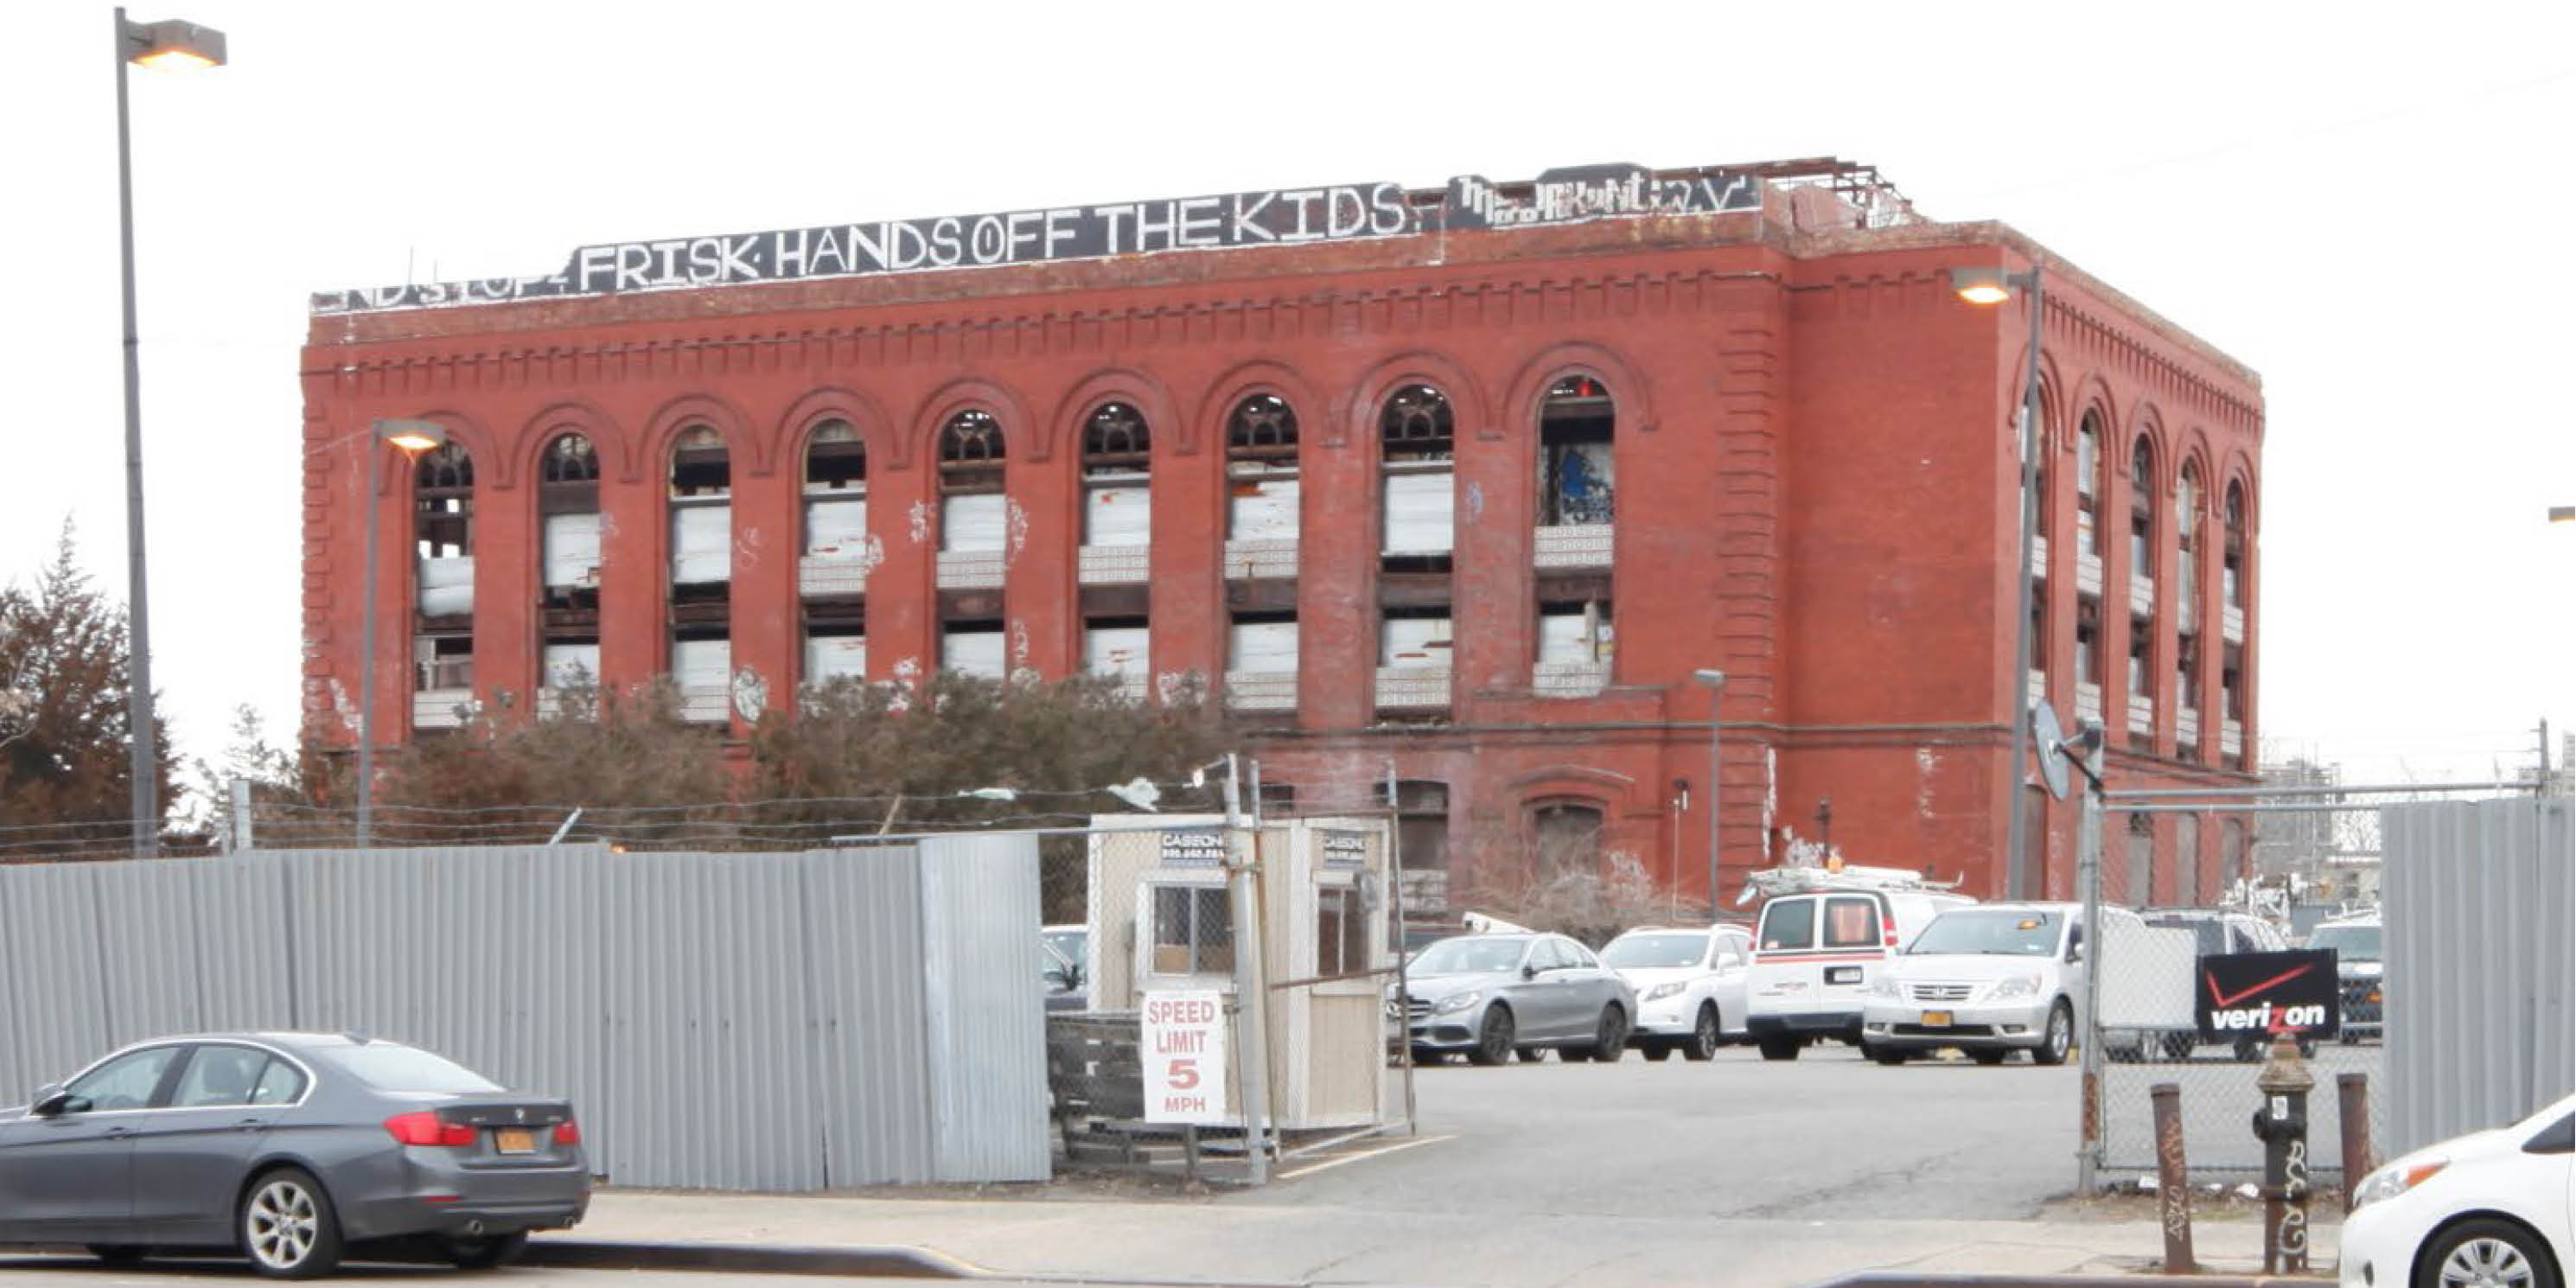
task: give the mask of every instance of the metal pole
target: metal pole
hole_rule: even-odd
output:
[[[2164,1273],[2174,1275],[2193,1273],[2196,1268],[2184,1133],[2177,1082],[2154,1083],[2149,1092],[2157,1144],[2159,1209],[2164,1241]]]
[[[1247,819],[1243,810],[1238,757],[1228,753],[1223,793],[1226,819],[1226,842],[1234,932],[1234,957],[1238,1045],[1237,1058],[1238,1107],[1242,1117],[1248,1183],[1263,1186],[1269,1177],[1264,1113],[1268,1104],[1267,1047],[1257,883],[1259,872],[1256,846],[1246,846]]]
[[[363,578],[357,778],[356,847],[367,848],[371,840],[373,785],[372,765],[374,736],[378,573],[381,515],[374,485],[375,439],[371,434],[362,456],[361,494],[367,517]]]
[[[2341,1072],[2337,1076],[2343,1200],[2343,1210],[2347,1216],[2354,1208],[2354,1193],[2360,1182],[2373,1169],[2368,1099],[2367,1074],[2360,1072]]]
[[[1721,715],[1724,680],[1722,674],[1712,687],[1712,701],[1707,792],[1708,841],[1707,849],[1709,920],[1712,924],[1719,920],[1721,867],[1720,856],[1722,733]]]
[[[137,858],[158,857],[159,827],[157,727],[151,679],[144,508],[137,310],[127,77],[128,24],[123,7],[114,10],[120,238],[122,281],[122,333],[128,562],[129,689],[128,698],[132,847]]]
[[[1389,805],[1390,899],[1396,930],[1396,986],[1392,1006],[1401,1064],[1407,1135],[1418,1135],[1418,1106],[1412,1045],[1410,1041],[1409,970],[1409,940],[1404,909],[1400,795],[1395,762],[1389,757],[1385,763],[1387,800]]]
[[[2094,1192],[2102,1152],[2101,1109],[2102,1046],[2099,1019],[2100,984],[2104,966],[2101,921],[2103,806],[2100,778],[2105,759],[2106,734],[2087,754],[2084,767],[2087,772],[2079,828],[2079,868],[2086,961],[2083,1017],[2079,1028],[2082,1111],[2078,1164],[2078,1195],[2089,1196]]]
[[[2022,528],[2017,572],[2016,658],[2007,689],[2013,700],[2011,759],[2006,779],[2008,794],[2006,897],[2019,898],[2031,895],[2025,800],[2031,705],[2027,690],[2032,650],[2033,568],[2039,516],[2039,499],[2036,493],[2039,452],[2039,361],[2044,302],[2041,266],[2034,260],[2028,273],[2029,321],[2020,435],[2022,455],[2021,484]]]

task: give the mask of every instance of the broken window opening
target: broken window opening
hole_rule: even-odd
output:
[[[2178,705],[2181,710],[2196,712],[2200,706],[2199,686],[2200,670],[2199,646],[2196,635],[2186,634],[2177,637],[2175,673]]]
[[[999,492],[1003,489],[1006,445],[1003,430],[993,416],[981,410],[967,410],[954,415],[941,430],[939,442],[939,475],[941,492],[950,495],[975,492]]]
[[[1613,521],[1615,409],[1608,388],[1586,376],[1574,376],[1555,382],[1543,403],[1540,417],[1539,526],[1607,525]]]
[[[2245,717],[2244,694],[2242,680],[2242,648],[2232,644],[2225,647],[2222,658],[2222,707],[2224,718],[2241,724]]]
[[[2100,441],[2101,419],[2099,411],[2087,411],[2080,423],[2077,442],[2078,500],[2078,546],[2080,555],[2098,557],[2100,553],[2099,540],[2099,500],[2102,490]]]
[[[2130,634],[2126,683],[2131,694],[2150,698],[2154,698],[2152,655],[2153,625],[2146,620],[2132,618]]]
[[[472,553],[471,527],[474,477],[471,455],[463,445],[451,440],[422,455],[415,467],[415,535],[420,559],[464,558]]]
[[[1082,544],[1095,547],[1148,545],[1150,538],[1150,433],[1142,415],[1125,403],[1109,402],[1095,410],[1086,424],[1081,467],[1085,487]]]
[[[2131,466],[2132,488],[2130,560],[2132,577],[2151,578],[2154,574],[2154,554],[2153,533],[2156,489],[2151,441],[2142,435],[2135,444]]]
[[[2244,511],[2245,507],[2244,493],[2241,483],[2231,482],[2226,495],[2223,576],[2224,603],[2241,609],[2244,605],[2243,570],[2246,542]]]
[[[472,637],[470,632],[435,632],[415,636],[414,665],[415,691],[470,690],[473,685]]]
[[[817,426],[808,442],[804,487],[808,494],[850,493],[864,495],[867,483],[867,456],[864,442],[847,421],[835,419]]]
[[[1575,875],[1591,875],[1599,873],[1605,813],[1601,806],[1592,802],[1554,801],[1535,804],[1528,815],[1535,871],[1543,880]]]
[[[2076,624],[2075,661],[2078,682],[2099,685],[2102,681],[2102,660],[2099,644],[2101,627],[2099,602],[2091,597],[2079,599]]]
[[[675,501],[720,501],[729,497],[730,485],[729,453],[722,435],[711,426],[697,425],[683,431],[674,446],[670,477],[670,497]]]
[[[1403,905],[1409,914],[1443,912],[1448,906],[1450,788],[1444,781],[1402,780],[1396,783],[1393,805],[1397,818],[1399,879],[1402,883]],[[1382,801],[1386,789],[1382,783],[1378,790]]]

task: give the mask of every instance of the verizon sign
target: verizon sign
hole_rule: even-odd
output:
[[[1158,1123],[1219,1124],[1225,1122],[1225,1061],[1224,994],[1211,990],[1152,991],[1145,994],[1141,1032],[1145,1121]]]
[[[1759,208],[1761,186],[1749,175],[1711,169],[1659,174],[1631,164],[1552,170],[1527,183],[1496,184],[1472,175],[1451,180],[1446,190],[1411,191],[1387,181],[953,216],[840,223],[792,229],[600,244],[578,248],[562,269],[546,275],[328,291],[312,296],[312,313],[324,315],[1095,259],[1151,254],[1369,240],[1639,216],[1715,214]]]
[[[2286,1035],[2303,1038],[2331,1038],[2339,1029],[2339,994],[2336,955],[2331,949],[2212,955],[2199,959],[2198,1018],[2203,1037],[2211,1040]]]

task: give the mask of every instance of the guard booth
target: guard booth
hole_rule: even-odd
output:
[[[1401,1092],[1385,1061],[1384,997],[1394,968],[1388,895],[1389,823],[1381,818],[1275,820],[1257,829],[1263,979],[1266,985],[1271,1123],[1281,1132],[1360,1128],[1392,1121],[1401,1114]],[[1089,942],[1086,969],[1093,1011],[1133,1017],[1153,990],[1215,990],[1232,1002],[1237,984],[1233,906],[1224,864],[1226,834],[1222,818],[1136,815],[1094,818],[1088,858]],[[1243,1121],[1232,1076],[1224,1087],[1227,1122],[1239,1128]],[[1228,1061],[1241,1058],[1242,1046],[1228,1023]]]

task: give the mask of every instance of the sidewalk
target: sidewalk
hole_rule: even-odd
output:
[[[1155,1202],[1046,1198],[940,1199],[690,1194],[612,1190],[599,1193],[579,1230],[553,1239],[731,1244],[923,1248],[985,1271],[1016,1277],[1239,1284],[1395,1284],[1469,1288],[1648,1288],[1688,1282],[1698,1288],[1791,1288],[1867,1271],[2012,1275],[2104,1275],[2145,1271],[2161,1254],[2160,1231],[2152,1222],[2086,1220],[1837,1222],[1821,1211],[1814,1219],[1675,1221],[1664,1219],[1396,1214],[1268,1201],[1260,1193]],[[2202,1223],[2195,1240],[2205,1270],[2247,1275],[2260,1268],[2260,1223],[2234,1220]],[[2317,1265],[2331,1268],[2334,1228],[2317,1228]]]

